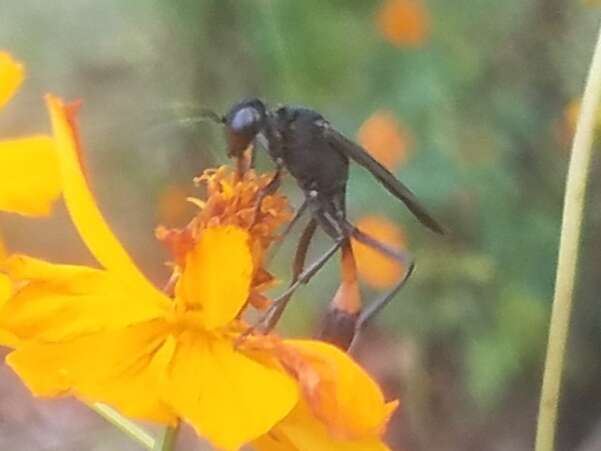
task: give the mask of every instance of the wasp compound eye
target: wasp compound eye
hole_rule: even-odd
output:
[[[255,133],[261,120],[261,116],[259,112],[256,108],[250,106],[241,109],[236,112],[231,119],[230,123],[226,124],[235,132],[254,131]]]

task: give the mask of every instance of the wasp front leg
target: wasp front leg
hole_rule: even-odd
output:
[[[257,197],[255,203],[253,215],[253,219],[252,224],[255,224],[261,211],[262,202],[266,197],[275,193],[281,184],[281,180],[283,173],[283,166],[280,164],[278,164],[274,173],[272,177],[265,186],[260,189],[257,193]]]

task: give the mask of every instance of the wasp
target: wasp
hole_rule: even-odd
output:
[[[370,319],[389,303],[406,282],[414,268],[414,259],[409,254],[395,250],[358,229],[346,217],[346,190],[349,178],[349,165],[352,160],[369,171],[391,194],[404,203],[410,211],[425,227],[438,234],[444,234],[444,228],[419,202],[414,194],[386,168],[368,154],[366,150],[339,132],[317,111],[303,107],[284,105],[270,110],[258,97],[236,102],[223,117],[211,111],[204,111],[204,116],[224,126],[229,156],[240,161],[246,149],[251,146],[251,165],[253,167],[258,146],[264,147],[275,165],[275,172],[269,183],[259,195],[258,208],[263,198],[278,189],[283,175],[286,171],[293,177],[304,194],[304,200],[283,235],[308,211],[310,216],[298,243],[294,260],[292,280],[287,289],[275,299],[264,315],[254,327],[268,332],[275,326],[296,289],[310,280],[338,250],[342,249],[343,260],[352,255],[351,242],[352,238],[403,264],[405,269],[403,276],[390,291],[364,309],[349,309],[342,304],[333,302],[325,316],[321,337],[346,350],[353,344],[361,330]],[[306,268],[305,262],[310,243],[319,226],[333,241],[333,245]]]

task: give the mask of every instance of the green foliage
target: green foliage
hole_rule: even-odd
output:
[[[461,378],[443,389],[460,393],[491,413],[509,399],[516,380],[529,382],[532,400],[537,395],[546,327],[553,288],[568,142],[571,132],[565,118],[566,108],[580,93],[599,12],[580,3],[555,1],[431,0],[426,3],[430,24],[426,41],[414,48],[400,48],[386,41],[375,23],[381,1],[185,0],[86,3],[77,10],[70,1],[56,2],[62,14],[43,13],[33,0],[23,2],[30,15],[13,11],[0,32],[14,53],[25,60],[31,73],[29,103],[39,102],[39,92],[49,87],[67,96],[84,98],[83,136],[94,153],[89,156],[103,209],[139,261],[161,261],[159,250],[148,246],[156,216],[156,197],[166,182],[186,184],[203,166],[225,161],[222,136],[209,125],[150,134],[144,117],[174,103],[208,106],[220,111],[243,96],[260,95],[272,103],[299,103],[317,108],[351,138],[374,111],[388,108],[409,130],[413,139],[407,162],[396,173],[451,231],[442,239],[426,231],[363,170],[353,168],[349,190],[349,214],[352,220],[375,212],[397,221],[407,232],[409,250],[416,256],[417,268],[412,280],[377,323],[395,338],[414,337],[427,363],[431,348],[443,342],[445,353],[460,369]],[[571,351],[576,362],[592,358],[600,345],[598,305],[600,245],[584,249],[581,311],[574,339],[580,345]],[[339,281],[335,263],[303,290],[283,321],[288,330],[302,332],[315,327],[315,317],[332,297]],[[285,245],[271,267],[282,280],[288,280],[293,244]],[[598,385],[598,373],[574,370],[569,376],[579,388]],[[597,213],[591,220],[586,239],[601,244]],[[20,123],[30,123],[31,110],[25,110],[7,128],[20,133]],[[298,206],[297,188],[290,182],[284,188]],[[164,274],[159,264],[147,269],[158,281]],[[314,254],[328,245],[325,239],[314,243]],[[469,407],[456,406],[458,416],[469,414]],[[365,287],[365,300],[378,294]],[[21,235],[21,224],[15,225],[11,235]],[[599,205],[598,189],[589,204]],[[260,167],[267,167],[266,157],[260,158]]]
[[[491,408],[511,389],[512,380],[533,369],[536,361],[544,350],[545,338],[544,334],[548,318],[544,303],[523,293],[504,290],[495,306],[492,325],[474,326],[475,331],[466,343],[466,379],[468,387],[476,400],[482,407]]]

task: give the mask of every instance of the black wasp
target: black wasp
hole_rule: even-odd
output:
[[[340,248],[349,250],[351,237],[404,264],[406,270],[403,276],[390,292],[361,312],[350,313],[334,306],[330,308],[326,316],[321,337],[345,349],[349,347],[365,324],[390,301],[407,280],[414,267],[413,260],[408,254],[396,251],[361,231],[348,221],[346,215],[345,198],[349,172],[349,161],[353,160],[368,170],[389,192],[402,201],[421,223],[434,232],[442,234],[443,228],[418,201],[413,193],[390,172],[372,157],[361,147],[340,133],[319,113],[307,108],[292,106],[281,106],[269,111],[261,100],[255,98],[244,100],[234,105],[224,117],[205,111],[204,116],[224,125],[228,148],[229,156],[240,160],[245,150],[253,143],[251,165],[254,165],[257,143],[264,147],[277,167],[274,175],[265,189],[259,196],[259,202],[278,188],[284,171],[289,172],[296,180],[306,198],[284,233],[285,235],[308,209],[311,217],[302,234],[296,252],[293,268],[293,278],[288,288],[277,298],[256,326],[268,331],[274,327],[295,290],[310,279]],[[309,245],[318,226],[334,240],[334,245],[306,269],[304,265]]]

